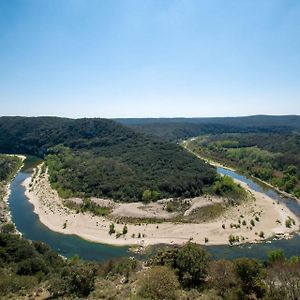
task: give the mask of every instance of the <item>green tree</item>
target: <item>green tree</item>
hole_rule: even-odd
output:
[[[194,286],[202,283],[207,276],[208,268],[208,254],[204,248],[197,244],[190,242],[188,242],[178,251],[175,263],[175,267],[178,273],[179,279],[182,284],[187,287]]]
[[[138,295],[144,299],[163,300],[176,300],[176,291],[179,287],[178,280],[173,270],[165,266],[157,266],[148,270],[143,274],[139,284]]]
[[[142,201],[145,203],[149,203],[151,201],[152,197],[152,195],[151,190],[147,189],[145,190],[144,191],[142,197]]]
[[[263,280],[265,277],[265,273],[263,267],[260,262],[254,259],[242,258],[235,261],[235,269],[238,276],[240,280],[241,284],[242,291],[244,295],[248,295],[255,294],[257,298],[262,298],[266,291],[266,288]]]

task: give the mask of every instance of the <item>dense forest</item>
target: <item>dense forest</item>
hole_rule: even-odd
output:
[[[203,156],[219,161],[263,180],[269,182],[283,190],[300,198],[300,134],[296,133],[281,134],[277,133],[237,133],[233,134],[222,134],[208,135],[197,138],[188,143],[189,148]]]
[[[45,117],[34,118],[16,117],[1,117],[0,122],[0,152],[29,154],[44,157],[49,168],[51,184],[60,192],[62,197],[77,196],[87,197],[91,196],[104,197],[128,201],[143,200],[143,195],[147,194],[146,200],[154,200],[164,197],[191,197],[201,194],[205,186],[211,185],[216,177],[216,171],[211,167],[189,153],[176,144],[163,141],[157,138],[138,133],[127,127],[110,120],[102,119],[72,119]],[[149,199],[149,190],[151,195]]]
[[[238,117],[201,118],[136,118],[114,119],[117,121],[133,128],[137,131],[157,136],[172,141],[177,141],[205,134],[238,133],[283,133],[300,132],[300,116],[274,116],[256,115],[258,116]]]
[[[300,295],[300,260],[298,256],[286,258],[282,250],[274,250],[268,254],[268,261],[262,262],[254,259],[242,258],[231,261],[227,260],[211,260],[208,253],[202,246],[189,242],[181,247],[167,247],[142,260],[131,257],[126,257],[101,263],[82,261],[76,256],[66,260],[53,251],[46,245],[40,242],[26,240],[16,235],[0,233],[0,299],[112,299],[121,300],[125,299],[134,300],[150,299],[155,300],[194,300],[198,299],[215,300],[263,299],[268,300],[299,299]]]

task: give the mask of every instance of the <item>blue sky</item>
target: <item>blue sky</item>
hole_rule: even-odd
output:
[[[117,117],[228,116],[258,114],[300,114],[300,0],[110,0],[0,0],[0,115],[52,115],[72,117]]]

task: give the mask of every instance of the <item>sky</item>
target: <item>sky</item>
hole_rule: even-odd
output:
[[[176,117],[231,116],[262,114],[300,114],[300,0],[294,0],[9,0],[0,0],[0,115],[23,115],[27,116],[50,115],[70,117]]]

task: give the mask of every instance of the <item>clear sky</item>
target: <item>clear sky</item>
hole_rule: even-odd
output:
[[[0,0],[0,115],[52,115],[72,117],[119,117],[228,116],[258,114],[300,114],[300,0],[104,0]]]

